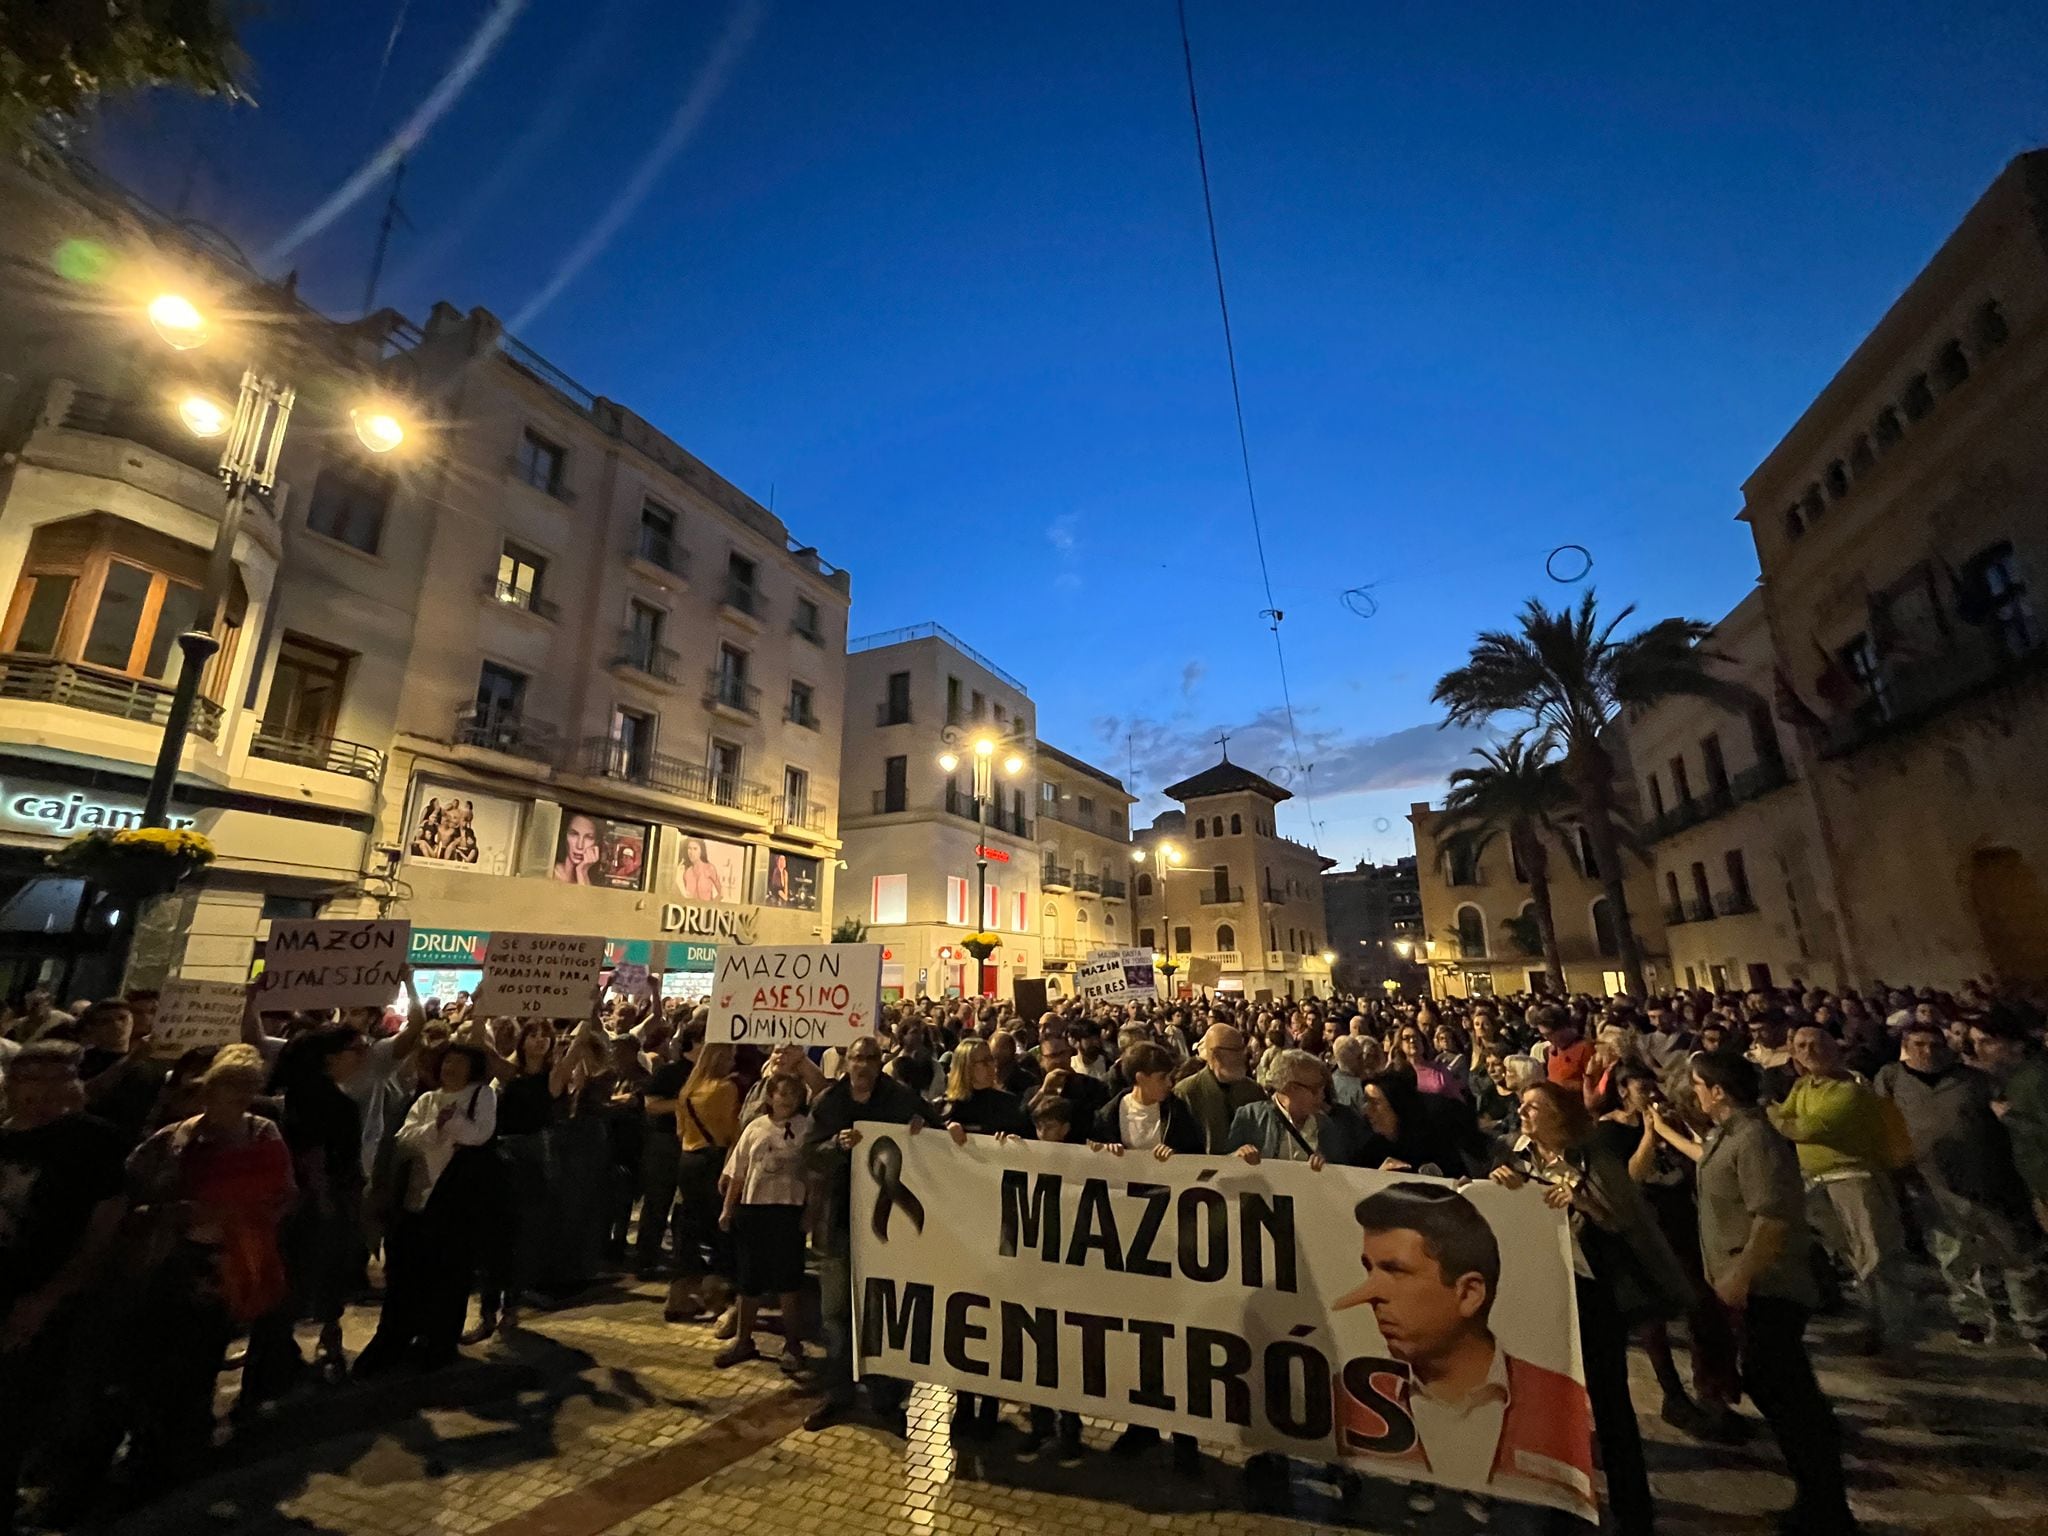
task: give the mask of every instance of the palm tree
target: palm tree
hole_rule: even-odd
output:
[[[1440,825],[1440,848],[1445,858],[1475,860],[1495,841],[1504,840],[1530,887],[1534,922],[1551,989],[1561,997],[1567,991],[1550,898],[1549,840],[1564,838],[1560,820],[1572,806],[1572,794],[1546,737],[1531,742],[1525,729],[1495,747],[1474,750],[1480,765],[1453,771]]]
[[[1672,695],[1700,696],[1742,713],[1758,702],[1752,690],[1709,671],[1708,662],[1726,660],[1700,645],[1710,626],[1691,619],[1666,618],[1619,640],[1614,631],[1635,612],[1632,604],[1603,624],[1590,588],[1575,611],[1569,605],[1553,611],[1532,597],[1521,611],[1518,631],[1484,631],[1476,638],[1466,664],[1440,677],[1431,697],[1446,709],[1447,724],[1478,725],[1499,714],[1523,714],[1563,751],[1562,768],[1591,842],[1613,920],[1629,989],[1639,999],[1647,994],[1641,950],[1627,907],[1618,829],[1615,761],[1602,737],[1624,708],[1645,706]]]

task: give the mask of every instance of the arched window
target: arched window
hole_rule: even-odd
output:
[[[1090,920],[1089,910],[1083,905],[1077,909],[1076,918],[1077,927],[1088,924]]]
[[[1205,834],[1205,820],[1202,818],[1197,818],[1194,823],[1194,830],[1193,835],[1195,839],[1200,840],[1204,838]]]
[[[1153,893],[1153,876],[1149,873],[1140,873],[1136,878],[1137,894],[1142,897],[1150,897]]]
[[[1048,901],[1044,906],[1042,916],[1042,935],[1048,938],[1057,938],[1059,934],[1059,913],[1055,903]]]
[[[1235,949],[1236,945],[1235,935],[1233,926],[1229,924],[1220,924],[1216,931],[1215,948],[1220,951],[1230,951]]]
[[[1240,814],[1233,813],[1230,818],[1230,831],[1232,835],[1242,834],[1242,819]]]
[[[1456,915],[1456,926],[1461,959],[1486,959],[1488,954],[1485,917],[1483,912],[1477,905],[1467,904],[1459,908]]]
[[[1794,505],[1788,508],[1784,515],[1784,532],[1788,541],[1795,541],[1802,537],[1806,529],[1806,524],[1798,506]]]
[[[1603,956],[1618,956],[1620,952],[1618,932],[1609,901],[1604,896],[1592,903],[1591,916],[1598,952]]]

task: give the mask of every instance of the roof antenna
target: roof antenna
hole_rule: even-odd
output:
[[[413,227],[400,204],[400,194],[408,163],[406,157],[400,157],[394,168],[391,190],[381,219],[365,291],[363,310],[365,317],[373,312],[376,292],[386,260],[394,227],[401,222],[409,229]]]

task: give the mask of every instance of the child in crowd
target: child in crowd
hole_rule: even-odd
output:
[[[724,1207],[718,1225],[734,1237],[740,1307],[734,1341],[714,1358],[716,1366],[727,1367],[760,1357],[752,1333],[760,1304],[771,1297],[779,1298],[785,1343],[781,1365],[792,1372],[804,1366],[798,1319],[805,1264],[803,1224],[808,1192],[800,1156],[809,1127],[803,1083],[791,1073],[772,1076],[766,1087],[767,1113],[747,1123],[735,1143],[724,1168]]]
[[[1064,1462],[1079,1459],[1082,1449],[1082,1422],[1078,1413],[1034,1405],[1029,1408],[1030,1425],[1024,1447],[1027,1454],[1038,1452],[1056,1438],[1058,1458]],[[1041,1092],[1029,1105],[1037,1140],[1045,1142],[1075,1142],[1084,1139],[1076,1134],[1074,1106],[1057,1091]]]

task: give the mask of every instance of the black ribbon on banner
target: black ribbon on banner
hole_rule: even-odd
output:
[[[904,1184],[902,1178],[903,1150],[893,1138],[877,1137],[871,1143],[867,1161],[868,1170],[878,1187],[871,1225],[877,1239],[886,1243],[892,1212],[901,1209],[920,1235],[925,1225],[925,1211],[921,1201]]]

